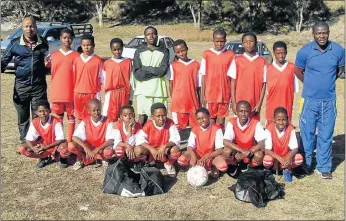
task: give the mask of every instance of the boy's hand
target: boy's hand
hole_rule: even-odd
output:
[[[261,108],[261,104],[258,104],[253,108],[252,113],[253,111],[253,115],[258,115],[256,114],[260,113]]]
[[[256,151],[256,146],[252,146],[250,149],[251,152],[255,153]]]
[[[284,158],[283,157],[284,161],[282,164],[283,167],[286,168],[292,164],[292,159],[290,158],[286,159]]]
[[[202,156],[202,158],[198,160],[197,165],[202,166],[204,167],[207,159],[208,159],[208,158],[204,156],[203,158]]]
[[[237,161],[243,160],[246,156],[243,154],[239,152],[235,154],[235,157]]]
[[[235,115],[236,115],[237,111],[236,113],[236,105],[232,105],[232,110]]]
[[[190,163],[191,166],[195,166],[197,162],[196,156],[191,156]]]
[[[134,159],[135,159],[135,154],[133,148],[133,147],[128,144],[126,146],[126,151],[125,149],[127,157],[131,160]]]
[[[154,158],[156,161],[156,157],[158,150],[156,148],[152,148],[149,150],[151,154]]]
[[[201,98],[201,103],[203,107],[206,107],[207,101],[205,95],[202,95]]]
[[[155,159],[161,160],[165,153],[166,147],[166,145],[164,145],[160,146],[160,147],[156,153],[156,155]]]
[[[135,124],[136,123],[135,118],[132,118],[129,123],[129,126],[132,128],[134,128]]]
[[[94,155],[96,155],[92,152],[94,151],[92,151],[88,148],[85,148],[86,155],[87,159],[92,159],[90,160],[94,159]]]
[[[94,156],[98,154],[100,151],[100,150],[101,149],[97,148],[92,151],[92,152]]]

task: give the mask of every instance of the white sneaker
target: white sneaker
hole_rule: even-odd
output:
[[[73,168],[72,166],[73,170],[77,170],[82,168],[83,166],[82,160],[77,160],[73,166]]]
[[[171,177],[176,177],[176,171],[174,166],[172,165],[168,165],[165,163],[164,162],[164,166],[166,170],[168,175]]]

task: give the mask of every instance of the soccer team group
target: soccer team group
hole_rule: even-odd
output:
[[[109,159],[114,157],[132,163],[149,163],[162,162],[169,176],[176,176],[175,164],[186,168],[197,165],[204,166],[212,177],[218,177],[220,172],[228,171],[230,175],[235,175],[240,164],[250,167],[263,167],[274,170],[277,165],[287,173],[303,162],[303,157],[298,152],[298,144],[294,127],[291,123],[294,94],[299,88],[294,72],[295,64],[286,61],[287,45],[281,41],[275,42],[273,46],[275,61],[268,65],[266,61],[256,53],[257,39],[255,33],[245,33],[242,37],[242,46],[245,51],[243,55],[236,57],[232,51],[225,49],[226,33],[222,28],[213,32],[214,47],[207,50],[203,53],[201,62],[188,58],[188,47],[185,41],[180,39],[174,42],[175,60],[169,64],[169,53],[167,49],[157,45],[158,35],[157,29],[149,25],[144,32],[146,43],[137,49],[133,61],[122,57],[123,43],[121,39],[115,38],[110,41],[110,49],[113,56],[104,62],[100,57],[94,54],[94,37],[90,35],[83,35],[81,41],[81,52],[73,51],[71,47],[73,34],[69,29],[62,30],[60,36],[61,48],[46,58],[46,66],[51,68],[50,103],[45,100],[38,101],[36,113],[38,117],[32,120],[26,138],[27,142],[19,147],[18,153],[33,158],[39,158],[38,168],[44,167],[53,160],[59,161],[62,168],[67,167],[72,153],[77,157],[73,166],[76,170],[88,165],[106,166]],[[188,126],[192,127],[186,150],[182,151],[180,147],[181,138],[178,132]],[[262,103],[266,96],[266,124],[264,128],[259,120]],[[67,113],[68,121],[66,139],[63,130],[64,111]],[[167,117],[168,97],[171,98],[172,119]],[[100,95],[102,84],[105,92],[104,104],[101,106]],[[133,96],[136,101],[136,109],[130,105]],[[139,116],[138,123],[135,119],[136,111]]]

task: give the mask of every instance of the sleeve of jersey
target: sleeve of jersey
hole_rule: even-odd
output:
[[[270,131],[266,129],[265,132],[266,139],[265,140],[265,149],[270,150],[272,150],[272,139]]]
[[[73,136],[76,137],[77,137],[82,141],[84,142],[86,139],[86,132],[85,125],[84,121],[81,121],[81,122],[77,127],[74,132]]]
[[[187,146],[188,147],[190,147],[194,149],[196,148],[196,135],[191,131],[188,139]]]
[[[219,149],[224,147],[223,140],[223,134],[221,129],[219,129],[216,131],[215,140],[215,149]]]
[[[56,123],[54,130],[55,128],[55,139],[56,141],[61,140],[65,140],[65,138],[63,128],[61,123],[59,122],[60,123]]]
[[[114,133],[115,135],[113,127],[113,123],[111,122],[112,123],[108,123],[105,136],[106,141],[109,140],[114,140]]]
[[[169,80],[173,81],[174,77],[174,74],[172,64],[170,64],[168,71],[169,69],[169,71],[167,75],[166,76],[167,80]]]
[[[205,75],[206,73],[206,61],[203,57],[200,64],[200,70],[199,71],[200,75]]]
[[[147,139],[148,135],[143,131],[145,130],[140,130],[136,137],[136,146],[140,145],[144,143],[149,143]]]
[[[175,125],[174,125],[170,127],[169,131],[170,135],[169,142],[173,142],[174,143],[178,146],[180,146],[180,142],[181,140],[180,135]]]
[[[298,143],[296,135],[296,131],[294,129],[293,131],[292,129],[290,138],[289,143],[288,145],[291,150],[299,148],[298,147]]]
[[[103,64],[101,64],[100,63],[98,76],[99,80],[101,86],[104,82],[104,77]]]
[[[228,76],[234,79],[236,79],[236,70],[237,72],[236,68],[235,57],[232,61],[232,62],[228,70],[227,75]]]
[[[263,69],[263,83],[266,83],[267,71],[267,65],[265,65]]]
[[[233,126],[230,122],[227,122],[226,128],[225,131],[223,138],[224,139],[229,140],[231,142],[234,140],[235,136]]]
[[[113,149],[114,149],[118,146],[121,141],[122,143],[122,139],[120,131],[118,129],[114,129],[114,142]]]
[[[38,132],[37,131],[32,123],[31,121],[29,129],[26,136],[26,140],[31,141],[31,142],[36,140],[39,136]]]
[[[254,136],[256,141],[259,142],[266,139],[266,137],[264,129],[261,123],[259,121],[256,126],[255,133],[255,135]]]
[[[295,74],[294,79],[294,84],[293,82],[294,86],[294,92],[297,93],[299,92],[299,82],[297,77],[296,76]]]

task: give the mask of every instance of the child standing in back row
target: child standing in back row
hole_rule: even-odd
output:
[[[63,122],[64,112],[66,111],[68,119],[67,134],[67,141],[71,142],[75,126],[74,107],[74,82],[73,63],[74,59],[80,55],[77,51],[73,51],[71,48],[73,36],[72,30],[66,28],[62,30],[60,34],[61,47],[62,48],[52,53],[50,57],[50,63],[46,66],[51,66],[51,75],[50,96],[52,112]]]
[[[245,50],[244,54],[236,58],[236,72],[232,72],[231,79],[232,77],[231,86],[231,93],[233,106],[232,107],[234,115],[236,112],[236,103],[242,100],[248,101],[251,108],[250,116],[260,121],[260,112],[263,100],[265,95],[266,83],[266,72],[267,68],[266,64],[266,60],[261,57],[257,54],[257,38],[255,34],[251,32],[245,33],[242,37],[242,45]]]
[[[96,98],[100,100],[100,94],[101,86],[103,82],[103,63],[102,59],[98,56],[94,54],[94,49],[95,45],[93,36],[89,34],[86,34],[81,37],[81,46],[83,53],[75,59],[73,64],[75,80],[74,95],[75,113],[78,123],[83,119],[89,116],[88,113],[88,101],[92,99]]]
[[[104,88],[105,92],[105,102],[103,108],[103,115],[108,117],[112,121],[117,121],[119,117],[120,109],[122,106],[129,103],[131,88],[130,84],[130,80],[132,69],[132,64],[130,59],[124,58],[122,57],[123,45],[123,41],[118,38],[113,38],[110,43],[110,47],[113,54],[113,57],[104,62],[104,68],[105,74],[104,80],[105,84]]]
[[[273,50],[275,57],[275,61],[268,66],[267,73],[267,87],[268,93],[266,99],[266,117],[267,125],[273,122],[274,116],[273,117],[274,111],[277,107],[284,107],[288,113],[288,118],[290,122],[292,118],[292,109],[294,98],[294,92],[299,92],[299,84],[294,72],[295,66],[293,63],[286,61],[287,49],[286,43],[281,41],[276,41],[273,46]]]
[[[228,115],[231,92],[230,87],[231,82],[230,77],[232,75],[236,72],[235,59],[235,55],[232,51],[225,49],[226,37],[226,33],[223,29],[219,29],[213,32],[213,39],[214,47],[207,50],[203,53],[202,58],[200,70],[200,74],[202,75],[202,80],[201,103],[208,108],[212,119],[211,122],[212,124],[216,123],[220,125],[224,125],[224,118]]]
[[[200,105],[198,97],[199,97],[199,93],[200,81],[198,72],[200,67],[199,63],[193,59],[189,59],[187,56],[188,48],[186,42],[180,39],[174,42],[174,50],[178,60],[174,61],[170,66],[170,82],[169,87],[172,100],[171,103],[172,118],[176,126],[180,129],[184,129],[189,124],[191,127],[197,125],[195,114]]]

